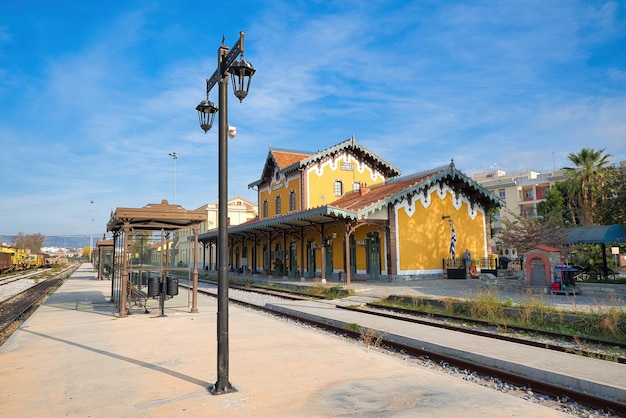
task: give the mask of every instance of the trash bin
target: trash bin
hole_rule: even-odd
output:
[[[151,297],[156,297],[160,295],[160,288],[159,277],[157,276],[153,276],[148,278],[148,296]]]
[[[500,256],[499,259],[500,269],[507,269],[509,264],[511,261],[511,259],[509,258],[504,256]]]
[[[176,277],[168,276],[166,279],[166,294],[169,296],[173,296],[178,295],[178,278]]]

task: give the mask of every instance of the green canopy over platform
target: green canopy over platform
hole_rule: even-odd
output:
[[[569,231],[564,243],[573,245],[578,244],[601,244],[602,248],[603,262],[603,272],[605,277],[609,275],[606,253],[606,244],[626,244],[626,229],[623,225],[615,224],[613,225],[603,226],[581,227],[574,228]]]
[[[615,224],[614,225],[604,226],[580,227],[574,228],[569,231],[566,238],[566,244],[620,244],[626,243],[626,229],[623,225]]]

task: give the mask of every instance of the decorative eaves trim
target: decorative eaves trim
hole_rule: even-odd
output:
[[[401,170],[378,156],[365,147],[360,144],[356,141],[354,135],[352,137],[340,143],[313,154],[308,158],[306,158],[297,163],[293,164],[293,169],[305,167],[319,160],[337,153],[345,149],[352,148],[362,152],[374,160],[377,161],[387,168],[390,172],[395,174],[388,177],[393,177],[400,174]],[[289,167],[284,170],[290,169]]]
[[[421,176],[440,171],[439,173],[399,192],[385,199],[382,199],[357,212],[357,218],[362,219],[374,213],[381,210],[390,205],[400,202],[408,196],[429,188],[439,182],[443,181],[447,178],[454,180],[459,180],[471,187],[477,189],[481,195],[496,206],[500,207],[504,207],[504,202],[482,186],[460,171],[456,169],[452,161],[446,170],[444,166],[420,173]],[[396,180],[401,181],[401,179]]]

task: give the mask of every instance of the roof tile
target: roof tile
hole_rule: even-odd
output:
[[[274,159],[275,160],[279,170],[283,170],[288,167],[306,158],[310,157],[311,154],[283,151],[272,150],[271,152]]]

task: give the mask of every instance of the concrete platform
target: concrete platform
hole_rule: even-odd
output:
[[[277,311],[295,315],[344,328],[349,324],[356,324],[377,331],[377,335],[384,335],[387,340],[411,346],[423,348],[454,357],[470,361],[561,386],[618,400],[626,400],[626,365],[582,356],[572,353],[565,353],[501,341],[439,328],[419,324],[399,322],[388,318],[378,317],[334,308],[333,301],[318,302],[314,301],[288,301],[271,305]]]
[[[191,314],[183,303],[175,301],[165,307],[166,317],[160,317],[157,309],[148,314],[139,313],[118,319],[110,302],[110,281],[98,281],[89,264],[84,264],[0,349],[0,378],[2,417],[327,417],[331,416],[452,417],[551,417],[565,414],[428,369],[329,335],[234,306],[230,306],[230,381],[238,392],[215,396],[207,391],[217,378],[216,305],[215,299],[199,296],[199,313]]]

